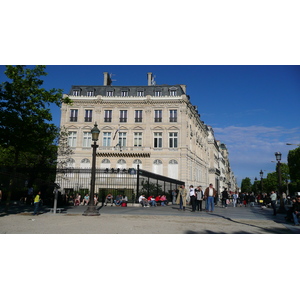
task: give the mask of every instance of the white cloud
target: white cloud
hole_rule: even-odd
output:
[[[282,162],[287,162],[287,152],[293,148],[286,146],[286,143],[300,143],[300,127],[290,128],[285,128],[281,126],[274,127],[256,126],[252,126],[244,127],[230,126],[222,128],[214,128],[215,138],[225,144],[229,152],[230,163],[234,173],[240,179],[247,177],[253,178],[259,176],[259,172],[261,169],[270,171],[271,170],[275,170],[275,165],[271,161],[275,160],[275,152],[280,151],[282,154]]]

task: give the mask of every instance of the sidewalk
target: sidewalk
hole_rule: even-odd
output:
[[[114,206],[98,207],[101,216],[83,216],[86,206],[67,207],[63,213],[50,214],[50,208],[43,207],[43,213],[38,216],[32,216],[33,207],[17,206],[12,209],[10,214],[6,215],[0,209],[0,233],[112,233],[150,233],[154,234],[159,233],[169,233],[173,234],[192,233],[220,233],[243,234],[252,233],[283,234],[300,233],[300,228],[286,222],[285,218],[285,214],[272,215],[272,209],[262,209],[258,206],[252,207],[234,207],[230,206],[226,209],[221,207],[215,207],[215,211],[211,213],[203,212],[191,212],[191,208],[189,205],[185,212],[178,211],[178,206],[174,205],[145,208],[129,204],[128,207],[116,207]]]

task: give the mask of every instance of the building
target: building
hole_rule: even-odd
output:
[[[86,169],[91,168],[91,131],[96,121],[100,130],[97,153],[97,161],[96,168],[107,170],[113,169],[122,170],[132,168],[136,169],[138,164],[140,169],[183,181],[189,186],[191,184],[206,187],[211,182],[219,188],[220,172],[219,163],[220,147],[214,137],[212,128],[206,125],[201,120],[196,106],[192,105],[190,98],[187,94],[185,85],[156,85],[152,72],[147,74],[147,86],[113,86],[109,73],[105,72],[103,86],[72,86],[68,95],[63,95],[73,100],[73,106],[63,104],[61,110],[61,127],[67,128],[69,143],[74,153],[68,167]],[[228,156],[224,158],[224,165],[229,165]],[[228,177],[228,168],[224,169],[224,177]]]

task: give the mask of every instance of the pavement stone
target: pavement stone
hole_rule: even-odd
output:
[[[87,206],[66,207],[64,212],[53,214],[48,207],[42,207],[42,213],[38,216],[32,216],[33,206],[28,206],[16,205],[12,206],[9,214],[5,214],[3,207],[0,207],[0,233],[78,233],[147,233],[151,234],[164,233],[178,234],[187,233],[229,233],[233,234],[237,233],[242,234],[252,233],[283,234],[300,234],[300,228],[295,226],[291,223],[286,222],[284,213],[273,217],[271,208],[262,209],[258,206],[252,207],[234,207],[230,206],[226,209],[216,205],[214,212],[210,213],[204,211],[200,212],[191,212],[191,207],[187,205],[186,212],[178,211],[178,205],[173,205],[144,208],[139,205],[128,204],[128,207],[120,207],[112,206],[98,207],[101,216],[82,216]]]

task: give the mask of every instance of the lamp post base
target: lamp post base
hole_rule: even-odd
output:
[[[88,206],[86,210],[83,214],[85,216],[100,216],[100,214],[96,207],[97,206],[92,205],[94,206]]]

